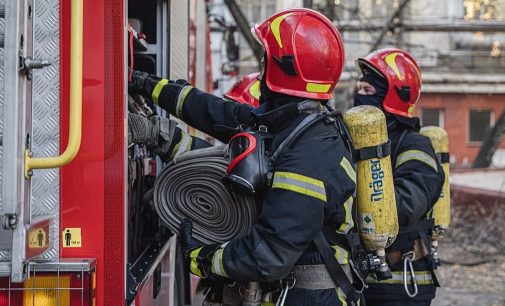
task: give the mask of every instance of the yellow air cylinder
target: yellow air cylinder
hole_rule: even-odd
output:
[[[390,155],[380,158],[374,158],[357,161],[357,204],[359,232],[364,245],[367,250],[376,252],[378,256],[384,258],[385,254],[385,249],[393,243],[398,233],[399,228],[395,197],[393,175]],[[353,141],[355,150],[370,147],[375,147],[387,143],[388,139],[387,128],[385,117],[382,111],[374,106],[362,105],[350,109],[344,116],[344,121]]]
[[[435,152],[439,158],[445,174],[445,180],[442,191],[438,200],[434,205],[432,213],[432,216],[434,220],[435,226],[433,230],[432,239],[435,244],[445,235],[450,225],[450,198],[449,169],[448,152],[449,154],[448,140],[448,136],[445,130],[439,127],[433,126],[428,126],[421,129],[420,133],[430,139]]]

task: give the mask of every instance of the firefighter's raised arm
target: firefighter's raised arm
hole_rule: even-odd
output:
[[[132,81],[129,84],[129,91],[139,93],[154,103],[188,124],[226,143],[232,135],[231,130],[241,124],[254,125],[255,121],[252,106],[245,104],[240,104],[224,100],[218,97],[201,91],[193,87],[184,80],[173,81],[165,79],[139,71],[133,71]]]

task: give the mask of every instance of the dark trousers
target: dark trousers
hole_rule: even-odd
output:
[[[411,301],[407,300],[403,301],[385,301],[381,300],[381,301],[376,300],[372,300],[366,299],[366,306],[428,306],[431,304],[431,300],[419,301]]]

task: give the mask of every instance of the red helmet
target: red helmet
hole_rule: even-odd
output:
[[[362,70],[363,68],[367,67],[385,77],[388,83],[388,89],[382,105],[386,111],[390,113],[411,118],[413,115],[414,107],[420,96],[421,90],[421,75],[419,67],[414,58],[405,51],[397,49],[382,49],[371,53],[364,58],[358,58],[357,63],[358,69]]]
[[[258,78],[259,73],[254,73],[242,77],[233,85],[229,91],[224,94],[226,98],[242,103],[248,104],[254,107],[259,107],[259,98],[261,94],[260,89],[260,82]]]
[[[266,77],[266,84],[271,91],[294,96],[325,100],[333,97],[332,91],[340,77],[344,63],[344,51],[343,42],[338,31],[329,19],[314,10],[300,8],[302,9],[291,9],[275,14],[261,24],[255,26],[252,30],[253,34],[264,47],[266,54],[266,65],[263,77]]]

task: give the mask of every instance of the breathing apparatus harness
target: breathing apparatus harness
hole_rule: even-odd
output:
[[[328,124],[332,124],[341,136],[351,154],[355,156],[353,145],[340,113],[333,111],[327,107],[328,111],[319,111],[313,112],[306,116],[282,142],[272,155],[267,153],[265,142],[272,137],[265,126],[260,125],[255,129],[241,126],[238,133],[230,139],[228,153],[230,162],[222,182],[230,189],[243,194],[256,194],[264,192],[271,183],[274,165],[284,152],[305,131],[315,124],[323,120]],[[367,272],[373,270],[378,263],[372,254],[367,254],[361,244],[359,234],[355,227],[347,234],[339,234],[328,226],[323,226],[323,228],[317,235],[313,242],[323,259],[333,282],[341,289],[347,298],[348,303],[357,302],[366,285],[363,279]],[[352,258],[351,271],[356,282],[352,284],[336,258],[333,250],[327,240],[349,250]],[[281,306],[289,290],[293,287],[296,280],[291,272],[281,283],[282,287],[281,295],[277,304]],[[353,205],[353,219],[357,221],[357,212],[356,205]]]

